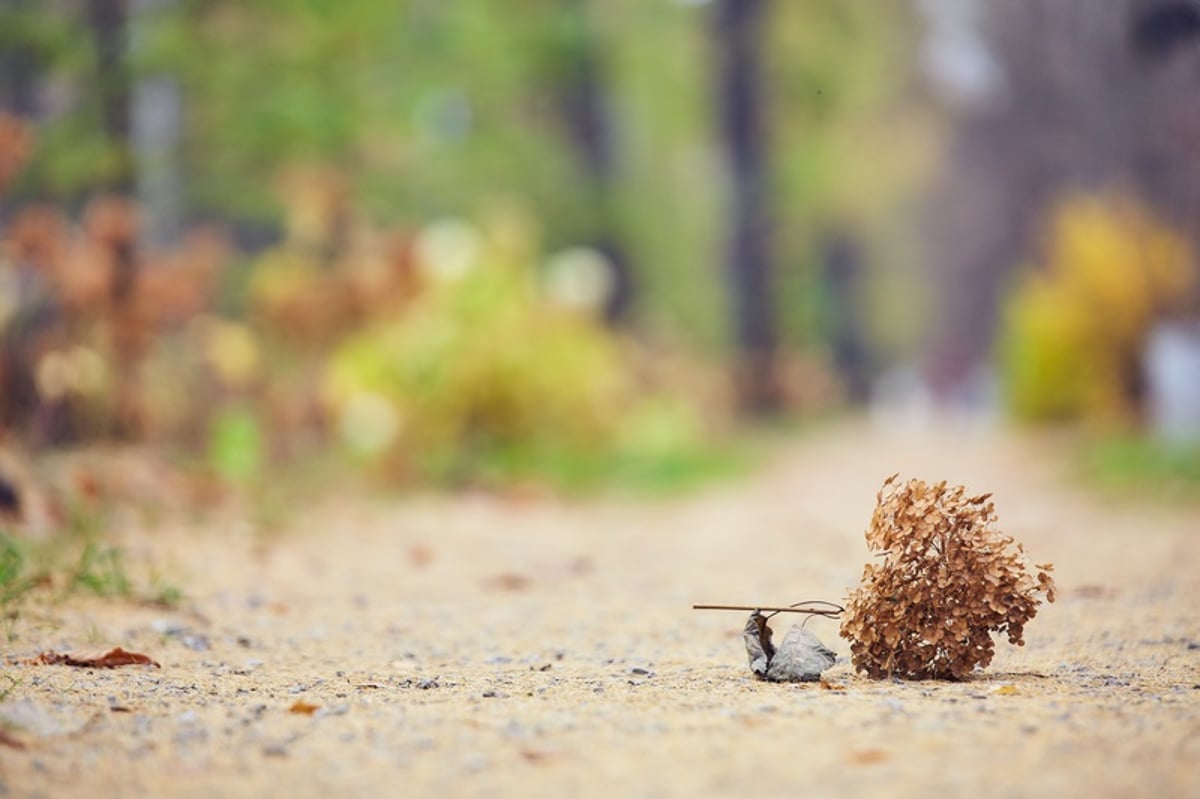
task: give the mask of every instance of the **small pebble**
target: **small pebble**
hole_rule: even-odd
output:
[[[184,646],[194,651],[208,651],[211,649],[209,640],[205,635],[188,634],[182,636],[180,639]]]
[[[156,619],[149,624],[153,631],[161,635],[170,636],[180,635],[186,631],[186,627],[179,622],[167,619]]]

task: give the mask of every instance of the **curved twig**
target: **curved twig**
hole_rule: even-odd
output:
[[[788,612],[822,616],[830,618],[835,618],[844,612],[844,607],[835,603],[819,600],[805,600],[785,607],[714,604],[694,604],[692,609],[703,610],[717,610],[758,611],[767,614],[767,619],[779,613]]]

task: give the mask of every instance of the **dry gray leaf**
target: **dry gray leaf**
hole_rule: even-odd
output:
[[[824,646],[817,637],[799,624],[792,625],[778,649],[772,643],[772,631],[767,622],[767,617],[755,610],[748,618],[743,634],[751,671],[761,679],[778,682],[817,681],[823,671],[835,663],[836,653]]]

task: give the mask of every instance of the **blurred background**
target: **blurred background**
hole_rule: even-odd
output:
[[[520,487],[571,491],[609,485],[672,488],[738,470],[748,457],[738,442],[748,424],[830,419],[857,408],[893,424],[967,416],[1060,427],[1099,476],[1200,486],[1200,75],[1200,4],[1186,0],[508,0],[3,0],[0,4],[0,445],[11,484],[31,456],[115,445],[142,447],[210,485],[261,485],[289,464],[321,462],[392,485]],[[19,492],[0,485],[0,503],[16,513]]]

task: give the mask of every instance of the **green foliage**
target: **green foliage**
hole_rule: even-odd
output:
[[[524,0],[517,7],[488,0],[439,2],[186,0],[130,6],[129,57],[115,78],[173,80],[182,91],[184,126],[175,159],[188,215],[213,216],[254,235],[283,228],[281,244],[230,266],[221,247],[187,240],[169,253],[141,247],[133,208],[87,202],[79,219],[25,220],[25,239],[43,254],[0,263],[47,298],[55,330],[26,348],[28,374],[55,375],[45,364],[77,351],[103,362],[105,382],[83,397],[79,379],[38,399],[78,439],[115,434],[184,450],[229,482],[251,484],[276,460],[308,456],[335,439],[374,468],[409,479],[504,481],[547,476],[568,487],[615,479],[670,487],[726,468],[738,458],[713,450],[701,403],[654,385],[625,343],[584,312],[550,303],[539,286],[539,255],[615,237],[631,256],[636,312],[656,341],[719,348],[729,340],[721,264],[727,194],[712,87],[717,74],[710,7],[677,2]],[[864,0],[817,0],[802,9],[773,3],[762,43],[767,77],[771,194],[781,210],[773,244],[782,266],[774,297],[785,314],[785,343],[820,344],[824,299],[811,243],[823,224],[867,199],[874,214],[896,200],[907,177],[857,153],[910,145],[909,130],[884,102],[906,73],[895,66],[909,16]],[[100,126],[94,29],[83,3],[25,3],[0,11],[0,41],[35,53],[37,77],[62,85],[61,102],[37,126],[38,149],[24,188],[71,205],[128,166]],[[461,280],[422,276],[413,243],[450,214],[484,220],[487,252]],[[569,109],[590,64],[613,148],[611,170],[598,182]],[[132,287],[108,266],[137,251]],[[516,231],[493,230],[496,217],[517,218]]]
[[[1079,196],[1062,201],[1051,219],[1041,269],[1029,272],[1011,296],[1005,312],[1001,344],[1002,369],[1009,405],[1019,418],[1031,420],[1083,420],[1100,423],[1128,420],[1135,416],[1142,347],[1151,324],[1186,296],[1195,274],[1190,250],[1180,237],[1144,211],[1118,198]]]
[[[25,573],[25,555],[17,542],[6,534],[0,533],[0,612],[4,611],[28,592],[32,585]]]
[[[1094,441],[1081,448],[1080,463],[1084,477],[1101,488],[1133,497],[1150,497],[1157,500],[1175,500],[1194,501],[1200,498],[1200,444],[1171,444],[1141,437],[1115,436]]]
[[[126,569],[123,552],[117,547],[102,544],[88,540],[84,545],[77,564],[72,573],[70,583],[72,587],[88,591],[102,597],[129,597],[132,593],[132,585]]]
[[[263,435],[259,423],[251,409],[240,407],[231,407],[220,410],[213,420],[209,434],[208,463],[222,478],[243,484],[260,476],[264,455]]]
[[[185,108],[178,160],[191,210],[261,226],[277,223],[283,210],[278,191],[280,176],[297,167],[327,166],[348,176],[356,204],[376,219],[424,221],[447,213],[477,218],[496,202],[519,202],[537,219],[551,249],[589,241],[601,224],[612,224],[631,254],[642,319],[691,343],[717,348],[728,339],[720,277],[725,197],[712,88],[717,73],[710,5],[629,0],[583,3],[560,0],[524,0],[516,6],[485,0],[434,2],[207,0],[132,6],[128,72],[133,81],[164,76],[179,82]],[[772,196],[778,201],[779,302],[788,342],[808,344],[821,334],[809,311],[789,302],[814,283],[812,238],[832,219],[870,226],[870,233],[887,238],[889,271],[907,258],[901,235],[876,223],[883,211],[903,205],[926,163],[919,143],[930,139],[921,116],[901,112],[891,99],[909,89],[901,51],[914,29],[906,6],[858,0],[815,0],[803,4],[771,3],[763,43],[768,108]],[[0,44],[33,52],[38,70],[67,88],[51,116],[39,122],[39,149],[23,185],[32,193],[73,199],[120,173],[127,157],[101,133],[94,80],[95,50],[85,3],[26,3],[0,10]],[[593,185],[564,111],[584,62],[594,63],[615,151],[614,174],[605,188]],[[890,158],[863,158],[860,153],[882,151]]]
[[[646,454],[664,464],[702,439],[698,426],[684,425],[660,412],[656,418],[638,395],[630,356],[622,342],[587,312],[555,304],[539,290],[534,273],[524,264],[503,262],[490,253],[462,273],[433,284],[400,314],[352,335],[332,356],[326,390],[344,443],[359,457],[383,464],[398,474],[454,482],[557,473],[565,483],[583,484],[606,464],[633,464]]]
[[[691,488],[711,480],[736,476],[745,472],[754,458],[747,447],[713,439],[699,430],[699,422],[690,408],[678,402],[652,401],[640,405],[631,411],[617,440],[608,447],[585,449],[544,442],[536,446],[516,444],[479,453],[470,465],[473,480],[484,485],[499,487],[528,484],[543,484],[566,494],[589,494],[598,491],[627,493],[640,496],[668,494]]]

